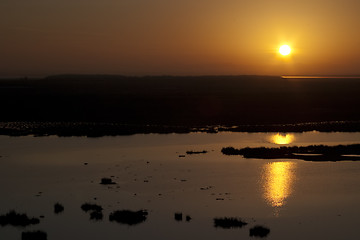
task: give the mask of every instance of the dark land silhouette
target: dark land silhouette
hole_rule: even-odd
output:
[[[254,237],[258,237],[262,238],[267,236],[270,232],[270,228],[269,230],[268,228],[261,226],[258,225],[250,229],[249,234],[249,236]]]
[[[121,210],[119,211],[115,211],[109,214],[109,221],[112,222],[114,221],[123,224],[132,225],[136,225],[140,223],[145,222],[147,219],[148,212],[145,210],[134,211],[126,210]]]
[[[57,202],[54,206],[54,213],[57,214],[62,213],[64,210],[64,206],[62,204],[58,203]]]
[[[218,227],[226,229],[235,228],[241,228],[246,225],[249,224],[245,222],[238,218],[230,218],[224,217],[226,218],[214,218],[214,227]]]
[[[21,239],[24,240],[47,240],[47,233],[46,233],[42,231],[29,231],[25,232],[22,232]]]
[[[181,213],[175,213],[174,215],[174,219],[177,221],[182,221],[183,219],[183,214]]]
[[[1,127],[1,134],[29,134],[29,129],[34,129],[35,124],[42,125],[30,134],[85,135],[108,135],[131,134],[141,132],[189,132],[195,130],[214,132],[219,130],[242,131],[280,131],[331,130],[350,131],[359,130],[360,111],[357,110],[360,103],[360,79],[341,78],[297,79],[284,79],[280,77],[262,76],[209,76],[187,77],[161,76],[135,77],[100,75],[61,75],[37,79],[22,79],[0,80],[0,100],[2,104],[0,123],[18,123],[16,127],[11,128]],[[215,128],[209,126],[225,126],[225,128]],[[328,121],[334,124],[329,127]],[[28,126],[22,128],[23,123]],[[231,129],[230,126],[239,126]]]
[[[17,213],[14,211],[9,211],[8,213],[4,215],[0,215],[0,226],[4,226],[8,225],[15,226],[25,227],[29,225],[35,225],[40,223],[40,220],[37,218],[30,218],[25,214],[21,214]]]
[[[360,144],[353,144],[351,145],[339,145],[335,146],[315,145],[300,147],[296,146],[275,148],[267,148],[263,147],[249,148],[236,149],[232,147],[226,147],[221,150],[223,154],[228,155],[241,155],[245,158],[273,159],[296,159],[308,161],[360,161]]]
[[[103,219],[103,215],[102,211],[103,209],[100,205],[88,203],[85,203],[81,205],[81,209],[85,212],[89,212],[90,214],[90,220],[97,220],[95,221],[101,220]]]
[[[100,184],[105,185],[110,185],[117,184],[110,178],[102,178]]]
[[[100,205],[88,203],[85,203],[81,205],[81,209],[86,212],[91,211],[99,211],[99,212],[103,210],[103,209]]]
[[[192,151],[186,151],[186,154],[190,155],[195,154],[205,154],[209,151],[204,150],[202,151],[194,151],[190,150]]]

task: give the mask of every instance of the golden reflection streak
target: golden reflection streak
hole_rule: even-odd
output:
[[[278,133],[276,134],[271,136],[270,141],[273,143],[280,145],[284,145],[292,143],[294,140],[295,142],[295,136],[292,134],[282,134]]]
[[[295,179],[295,173],[296,163],[292,162],[272,162],[264,165],[263,172],[262,180],[263,180],[262,184],[263,188],[263,196],[267,203],[273,207],[277,208],[285,205],[287,199],[291,194],[293,190],[293,183]]]

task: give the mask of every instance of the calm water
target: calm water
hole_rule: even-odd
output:
[[[279,144],[298,145],[323,144],[330,145],[360,143],[360,133],[329,133],[307,132],[309,133],[281,135],[263,133],[175,134],[160,135],[155,134],[97,138],[19,137],[0,136],[0,187],[2,191],[0,201],[0,214],[4,214],[12,209],[37,217],[41,215],[45,216],[40,224],[25,228],[8,227],[0,227],[0,239],[21,239],[21,232],[27,230],[42,230],[48,233],[48,239],[233,239],[249,239],[249,229],[257,224],[268,227],[271,231],[266,239],[357,239],[358,217],[360,213],[360,162],[307,162],[299,160],[276,160],[244,159],[240,156],[225,156],[220,153],[222,147],[232,146],[237,148],[262,146],[275,147]],[[132,226],[109,222],[108,217],[112,211],[124,209],[136,210],[145,209],[150,213],[144,223]],[[213,220],[217,217],[239,217],[250,224],[240,229],[222,229],[213,227]],[[97,203],[104,208],[104,219],[98,222],[89,220],[89,215],[81,210],[80,205],[86,202]],[[193,220],[178,222],[173,219],[175,212],[182,212],[184,216],[190,215]],[[99,184],[101,177],[112,177],[117,184],[109,187]],[[63,204],[66,210],[57,216],[53,212],[53,207],[56,202]],[[207,150],[207,154],[189,155],[185,153],[190,150],[198,151]]]

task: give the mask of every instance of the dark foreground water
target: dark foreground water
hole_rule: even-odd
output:
[[[156,134],[95,138],[75,137],[69,138],[47,137],[0,137],[0,216],[12,210],[40,219],[40,224],[24,227],[0,226],[0,239],[20,239],[23,231],[41,230],[47,233],[48,239],[60,240],[65,239],[250,239],[249,230],[258,224],[271,230],[266,239],[357,239],[360,193],[360,162],[309,162],[298,160],[281,160],[245,159],[240,156],[226,156],[221,154],[221,148],[231,146],[236,148],[261,146],[275,147],[280,144],[305,146],[313,144],[334,145],[360,143],[360,133],[329,133],[308,132],[295,134],[239,133],[226,133],[210,134],[204,133],[160,135]],[[109,215],[115,210],[146,210],[148,214],[143,222],[134,225],[109,221]],[[214,226],[214,218],[236,217],[249,224],[239,228],[228,229]],[[103,220],[90,220],[90,214],[83,211],[80,206],[86,202],[102,205]],[[59,214],[54,214],[54,205],[57,201],[64,206],[64,211]],[[99,184],[103,177],[110,178],[117,184],[105,185]],[[175,213],[183,213],[182,221],[175,220]],[[187,151],[203,152],[207,153],[187,154]]]

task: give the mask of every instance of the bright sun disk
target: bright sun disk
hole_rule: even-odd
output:
[[[279,49],[279,52],[280,54],[285,56],[290,54],[291,50],[290,46],[286,45],[282,45]]]

